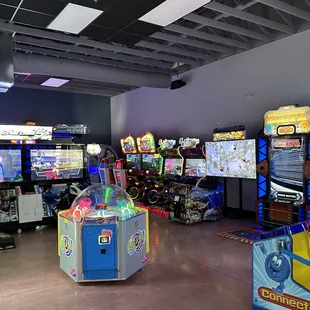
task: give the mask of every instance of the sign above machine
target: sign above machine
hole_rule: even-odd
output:
[[[131,135],[129,135],[122,139],[121,140],[121,146],[123,154],[133,154],[137,153],[137,149],[136,145],[135,140]]]
[[[155,153],[156,149],[155,141],[154,137],[150,132],[146,132],[142,137],[138,137],[137,140],[137,145],[139,154],[140,153]]]
[[[196,138],[190,138],[186,137],[188,138],[180,138],[179,141],[180,147],[185,149],[188,148],[196,148],[199,143],[200,143],[200,139]]]
[[[54,126],[53,131],[54,133],[61,134],[67,134],[82,135],[89,134],[90,130],[90,128],[88,125],[82,124],[58,124]]]
[[[306,134],[310,132],[310,107],[297,107],[292,105],[290,106],[285,106],[281,107],[277,110],[272,110],[265,113],[264,120],[264,133],[269,136],[279,136],[297,134]]]
[[[160,147],[161,150],[165,150],[174,148],[174,147],[176,144],[176,140],[170,139],[164,139],[166,140],[160,139],[158,143]]]
[[[244,130],[240,131],[234,131],[228,132],[214,133],[213,136],[213,141],[223,141],[240,140],[245,140],[246,135],[246,131]]]
[[[52,137],[53,127],[49,126],[39,126],[17,125],[0,125],[0,140],[43,140],[48,141],[52,140]]]

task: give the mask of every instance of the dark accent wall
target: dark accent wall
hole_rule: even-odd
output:
[[[74,124],[81,123],[89,125],[91,130],[90,134],[82,137],[81,143],[95,143],[111,144],[111,123],[110,98],[106,97],[97,96],[54,91],[30,89],[14,87],[4,94],[0,94],[0,124],[24,124],[28,120],[33,120],[39,125],[54,125],[58,123],[65,123]]]

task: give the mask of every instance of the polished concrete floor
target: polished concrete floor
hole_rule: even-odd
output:
[[[51,229],[40,232],[27,232],[17,236],[17,249],[0,253],[0,310],[76,310],[80,309],[95,310],[172,310],[176,309],[205,310],[251,310],[251,246],[216,236],[216,232],[232,228],[249,227],[250,223],[234,220],[224,219],[218,223],[207,222],[194,225],[190,227],[178,223],[170,222],[153,213],[150,224],[150,253],[148,263],[144,270],[126,281],[120,282],[80,285],[73,282],[59,269],[59,263],[57,253],[57,237],[56,230]]]

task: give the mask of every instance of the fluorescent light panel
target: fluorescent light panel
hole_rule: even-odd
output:
[[[56,88],[61,86],[69,82],[69,80],[60,79],[54,78],[49,78],[48,80],[41,84],[41,86],[54,87]]]
[[[47,28],[53,30],[55,30],[74,34],[78,34],[103,13],[103,11],[75,4],[69,3]]]
[[[165,27],[186,15],[192,12],[210,2],[212,0],[167,0],[161,4],[140,18],[139,20],[150,23]]]
[[[8,88],[4,88],[0,87],[0,93],[6,93],[8,90]]]

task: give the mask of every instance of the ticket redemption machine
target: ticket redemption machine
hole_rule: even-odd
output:
[[[150,132],[146,132],[143,136],[137,138],[137,146],[139,154],[141,154],[142,164],[141,169],[144,175],[146,176],[153,175],[157,175],[161,173],[162,169],[162,160],[161,156],[157,153],[156,152],[156,145],[154,137]]]
[[[297,107],[292,105],[281,107],[277,110],[269,111],[265,113],[264,120],[264,135],[258,138],[257,149],[257,171],[258,191],[257,214],[257,222],[267,227],[277,227],[310,220],[310,146],[310,139],[309,135],[310,127],[310,107]]]
[[[147,210],[142,209],[135,207],[133,202],[126,192],[122,189],[114,185],[95,184],[84,190],[76,199],[73,203],[71,209],[60,212],[58,216],[58,235],[60,267],[74,282],[122,280],[126,279],[144,267],[147,261],[147,254],[149,251],[149,227]]]
[[[310,233],[310,222],[303,222],[264,233],[259,237],[262,239],[253,244],[253,288],[252,309],[255,310],[291,309],[302,310],[310,309]]]
[[[183,173],[184,159],[180,153],[179,148],[175,147],[176,143],[176,140],[170,139],[164,139],[166,140],[160,139],[159,142],[159,147],[158,151],[163,160],[163,168],[162,173],[165,175],[172,175],[181,176]]]

